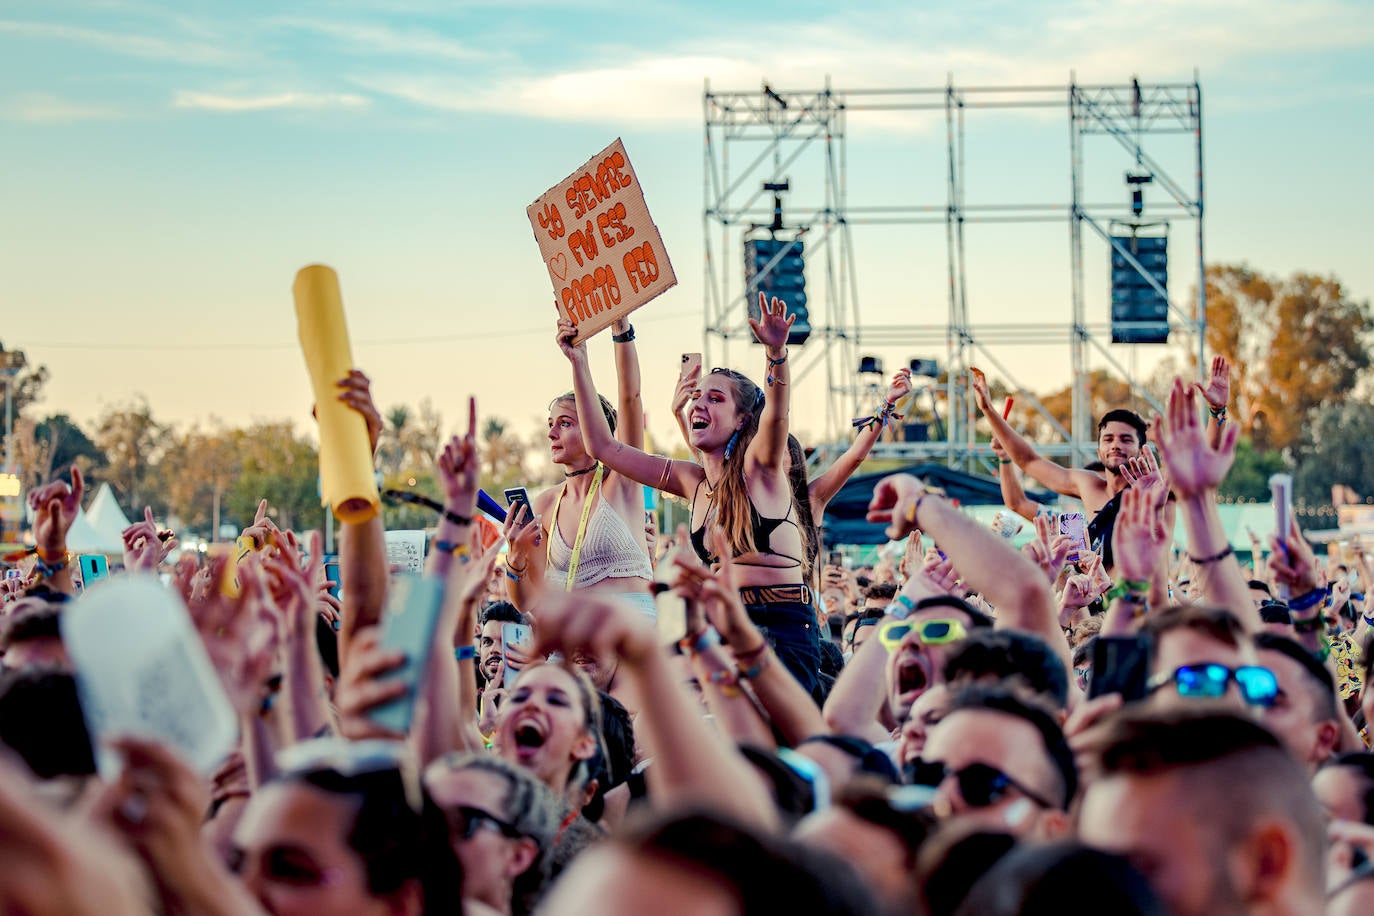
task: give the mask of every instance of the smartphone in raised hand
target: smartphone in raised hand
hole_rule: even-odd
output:
[[[532,629],[528,625],[508,622],[502,624],[502,651],[504,663],[504,678],[502,686],[508,688],[512,686],[520,673],[530,660],[534,650],[534,641]]]
[[[524,517],[525,522],[533,517],[533,511],[528,492],[525,487],[504,489],[504,495],[511,515],[519,518],[520,507],[523,504],[527,511]]]
[[[702,353],[684,353],[682,356],[680,378],[687,378],[700,373],[702,366]]]
[[[1088,688],[1088,698],[1093,698],[1111,693],[1118,693],[1128,702],[1144,699],[1147,694],[1147,681],[1149,669],[1151,645],[1148,637],[1137,635],[1125,637],[1098,637],[1093,647],[1093,665]]]
[[[405,695],[371,710],[368,715],[377,724],[400,733],[408,732],[413,719],[415,704],[426,673],[443,605],[444,581],[436,577],[406,573],[393,577],[391,591],[383,617],[381,644],[383,649],[402,652],[406,660],[401,668],[386,675],[384,681],[403,680],[407,687]]]

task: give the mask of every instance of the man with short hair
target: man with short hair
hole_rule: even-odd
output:
[[[1251,720],[1212,711],[1126,710],[1084,735],[1084,743],[1095,758],[1096,777],[1087,784],[1079,809],[1079,837],[1088,844],[1128,857],[1145,875],[1176,916],[1219,916],[1233,914],[1312,916],[1323,912],[1326,835],[1322,812],[1304,770],[1271,732]]]
[[[1201,605],[1173,605],[1147,616],[1140,632],[1151,640],[1151,656],[1147,684],[1153,705],[1163,708],[1195,708],[1201,704],[1227,706],[1238,715],[1252,714],[1274,698],[1273,674],[1259,666],[1255,648],[1238,618],[1226,609]]]
[[[1030,634],[1009,630],[994,630],[985,628],[973,631],[958,646],[944,664],[943,680],[956,689],[972,684],[1007,684],[1027,689],[1056,710],[1064,710],[1068,704],[1069,691],[1068,674],[1063,664],[1043,640]]]
[[[1267,632],[1255,635],[1260,664],[1274,672],[1277,683],[1277,695],[1272,705],[1261,710],[1261,721],[1276,734],[1294,756],[1313,773],[1334,753],[1340,739],[1341,723],[1333,677],[1327,668],[1296,642],[1282,636]]]
[[[1054,716],[1046,709],[1027,701],[1007,687],[974,686],[958,692],[945,715],[929,732],[919,761],[907,767],[912,783],[937,787],[936,813],[973,828],[1000,830],[1021,836],[1048,839],[1066,834],[1070,826],[1067,811],[1077,791],[1078,777],[1073,755]]]
[[[502,600],[488,605],[480,611],[478,640],[479,670],[487,684],[490,684],[500,671],[504,659],[502,628],[505,623],[526,624],[528,619],[512,605]]]

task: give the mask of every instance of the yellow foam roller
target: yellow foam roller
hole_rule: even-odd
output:
[[[331,507],[336,518],[349,523],[363,523],[377,514],[379,503],[371,448],[364,417],[338,400],[337,384],[354,367],[337,274],[329,267],[311,264],[298,272],[293,287],[299,338],[314,392],[319,430],[322,503]]]

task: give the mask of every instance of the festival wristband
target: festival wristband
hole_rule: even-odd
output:
[[[475,659],[477,652],[476,648],[471,645],[455,646],[454,653],[455,660],[460,661],[466,661]]]

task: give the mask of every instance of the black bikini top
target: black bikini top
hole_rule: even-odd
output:
[[[768,518],[761,515],[751,500],[750,505],[750,520],[752,537],[758,553],[780,557],[792,561],[792,565],[802,566],[802,560],[772,549],[771,538],[775,531],[784,524],[790,524],[801,533],[799,527],[793,517],[795,506],[789,502],[787,513],[781,518]],[[702,526],[690,533],[691,544],[696,555],[705,563],[710,564],[716,561],[716,557],[711,556],[705,545],[705,517]],[[699,483],[693,498],[692,505],[694,510],[697,496],[705,481]]]

